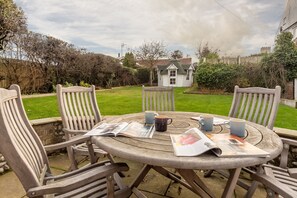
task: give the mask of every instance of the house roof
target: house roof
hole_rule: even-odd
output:
[[[172,59],[159,59],[158,61],[157,59],[155,66],[165,65],[169,65],[171,63]],[[183,65],[191,65],[192,63],[192,58],[182,58],[177,60]],[[145,67],[146,63],[147,65],[146,61],[139,60],[136,62],[140,65]]]
[[[159,70],[161,75],[166,75],[168,73],[168,69],[167,68],[171,65],[173,64],[177,69],[177,74],[187,74],[186,70],[188,70],[191,65],[191,63],[189,64],[181,64],[183,63],[179,60],[170,60],[166,63],[168,64],[161,65],[157,65],[158,70]]]

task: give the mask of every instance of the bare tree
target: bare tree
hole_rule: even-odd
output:
[[[201,42],[197,49],[196,53],[195,53],[198,59],[200,59],[200,62],[202,62],[204,58],[207,59],[218,59],[219,57],[218,53],[219,53],[220,50],[218,49],[213,49],[209,47],[208,43],[207,42],[204,46]]]
[[[178,59],[183,58],[183,52],[180,51],[180,50],[176,50],[171,53],[171,57],[174,59]]]
[[[167,56],[167,52],[163,43],[161,42],[155,41],[151,41],[153,42],[148,42],[139,47],[135,54],[137,59],[142,61],[150,70],[150,85],[152,85],[153,79],[153,71],[156,66],[157,61],[161,58]]]
[[[17,7],[13,0],[1,0],[0,3],[0,50],[3,50],[5,46],[14,35],[19,32],[23,32],[27,30],[26,19],[23,12],[21,8]]]

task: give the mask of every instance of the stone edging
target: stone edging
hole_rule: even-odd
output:
[[[297,108],[297,101],[296,100],[282,99],[281,100],[281,104],[282,104],[295,108]]]

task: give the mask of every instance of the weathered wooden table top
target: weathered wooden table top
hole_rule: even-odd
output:
[[[282,150],[282,143],[279,137],[271,130],[255,123],[247,122],[246,127],[247,134],[245,140],[254,145],[266,151],[270,154],[270,157],[265,158],[255,157],[221,158],[218,157],[210,151],[201,155],[192,157],[178,157],[174,155],[173,148],[169,134],[180,134],[191,128],[196,127],[200,128],[199,122],[190,118],[202,115],[201,113],[187,112],[159,112],[160,115],[166,115],[173,119],[172,124],[168,125],[168,130],[165,132],[155,132],[152,139],[147,139],[120,137],[105,137],[99,136],[93,137],[93,142],[97,145],[111,154],[117,156],[134,161],[146,164],[157,166],[185,169],[230,169],[251,166],[264,163],[278,156]],[[108,122],[137,121],[144,124],[144,113],[137,113],[135,114],[129,114],[107,119],[106,121]],[[213,126],[215,127],[212,133],[229,133],[230,131],[228,125]],[[227,117],[213,115],[217,117],[228,119]]]

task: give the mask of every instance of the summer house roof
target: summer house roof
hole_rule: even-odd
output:
[[[191,64],[192,63],[188,64],[182,64],[182,61],[178,60],[170,60],[170,61],[166,63],[168,64],[161,65],[157,65],[158,70],[159,70],[161,75],[165,75],[168,74],[168,67],[171,67],[169,66],[174,65],[177,69],[177,74],[187,74],[187,70],[190,68]]]

